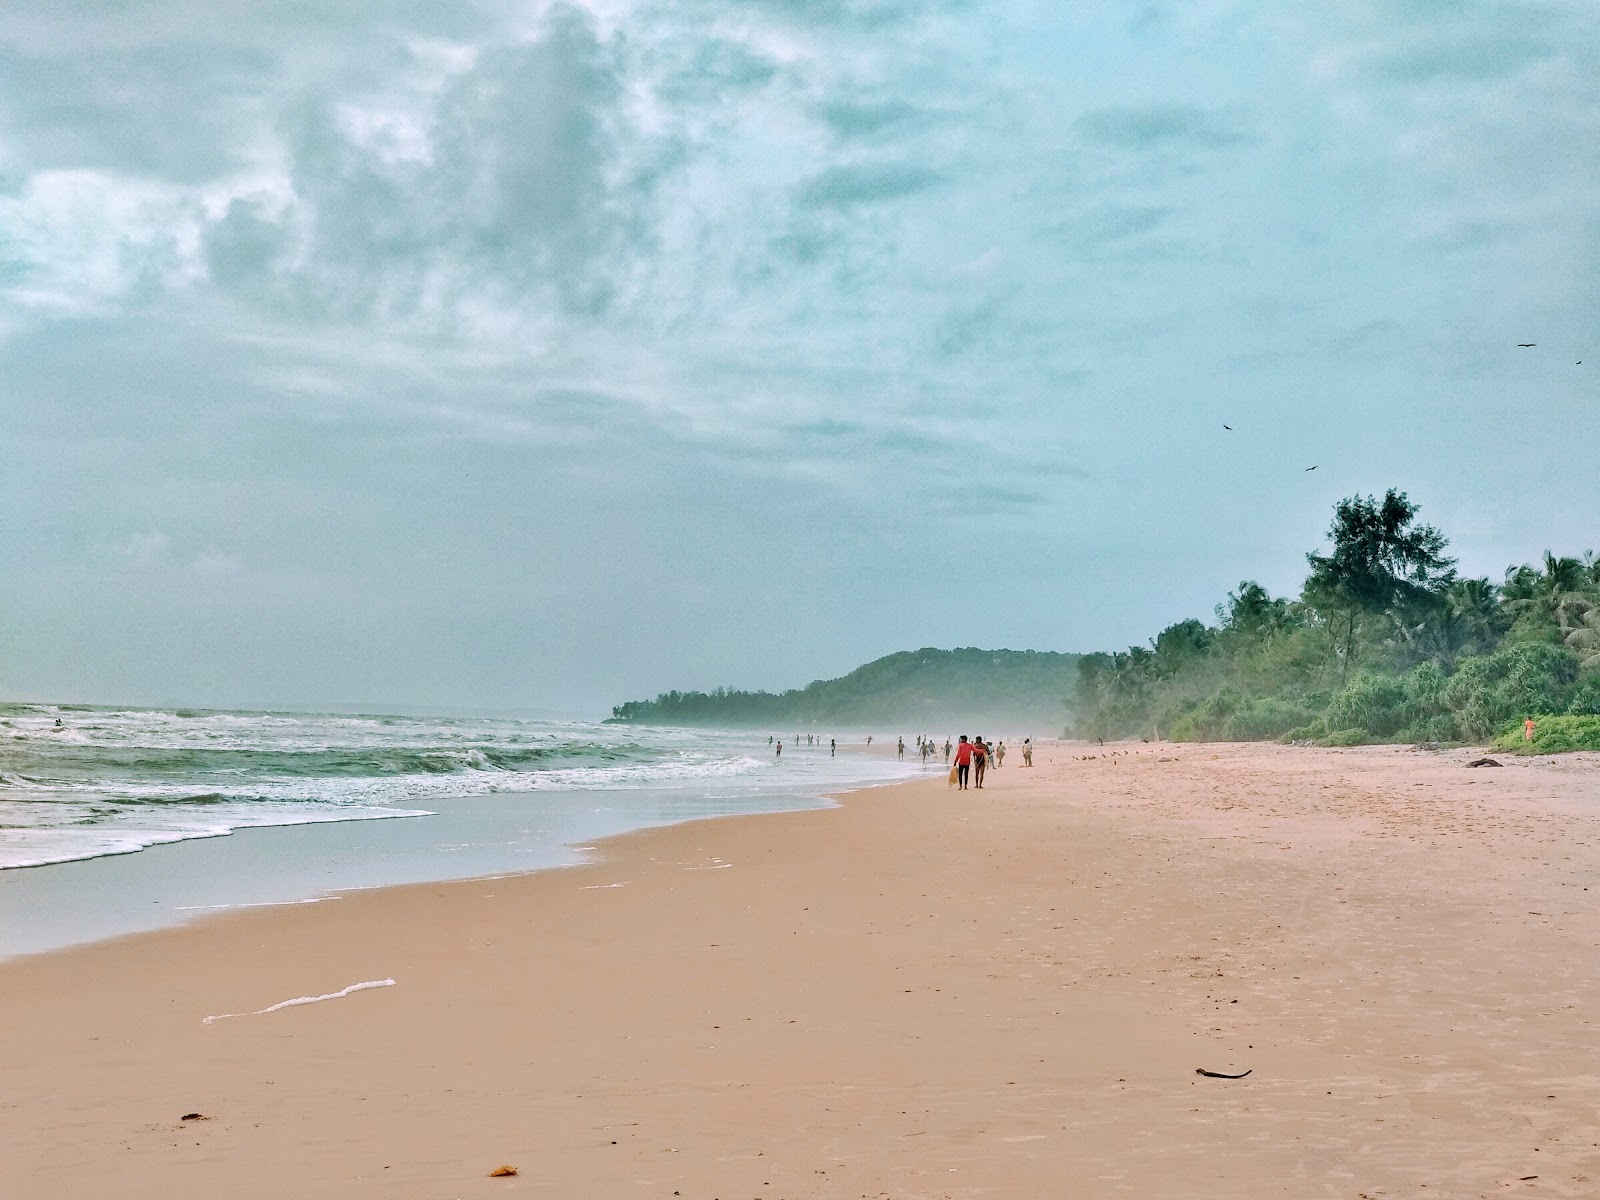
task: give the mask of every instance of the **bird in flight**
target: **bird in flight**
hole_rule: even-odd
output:
[[[1223,427],[1225,430],[1232,431],[1232,427],[1228,425],[1224,424]]]
[[[1536,343],[1517,343],[1518,348],[1532,348],[1536,346]]]
[[[1306,468],[1305,472],[1313,471],[1317,469],[1317,465],[1313,465],[1313,466]]]

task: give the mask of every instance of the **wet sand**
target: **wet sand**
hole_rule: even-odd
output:
[[[616,837],[596,865],[510,878],[353,893],[331,903],[233,913],[189,926],[0,964],[0,1197],[273,1197],[674,1196],[726,1200],[820,1197],[1590,1197],[1600,1193],[1600,1036],[1590,1022],[1600,983],[1600,756],[1586,755],[1466,769],[1475,752],[1134,745],[1044,747],[1032,772],[1014,754],[983,791],[950,792],[942,778],[851,795],[839,809],[708,821]],[[332,1000],[257,1013],[282,1001],[391,980]],[[1199,1077],[1195,1068],[1252,1074],[1240,1081]]]

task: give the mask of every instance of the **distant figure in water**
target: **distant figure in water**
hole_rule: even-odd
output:
[[[60,717],[55,719],[54,726],[57,728],[63,728],[63,723]]]
[[[989,758],[987,745],[981,735],[973,738],[973,787],[982,788]]]
[[[897,750],[897,756],[899,760],[903,760],[904,756],[905,745],[903,736],[898,739]]]
[[[830,757],[836,756],[836,739],[830,739]]]
[[[781,758],[781,755],[783,751],[783,743],[779,740],[776,744],[776,750],[775,757]]]
[[[773,745],[775,740],[773,735],[769,735],[768,743],[770,747]]]
[[[1524,722],[1524,736],[1525,742],[1530,742],[1534,739],[1535,722],[1532,717],[1527,717]]]
[[[952,746],[948,734],[943,745],[944,759],[947,766],[950,762]]]
[[[868,735],[866,739],[866,744],[869,748],[872,743],[872,735]]]

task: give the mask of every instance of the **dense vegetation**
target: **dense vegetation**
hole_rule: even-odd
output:
[[[613,707],[613,721],[662,724],[760,728],[769,730],[895,727],[909,737],[913,732],[942,735],[980,721],[995,729],[1058,731],[1066,717],[1063,703],[1076,684],[1079,655],[1048,652],[973,649],[941,650],[929,648],[882,657],[839,678],[780,693],[740,691],[721,687],[712,692],[666,692],[651,701],[633,701]]]
[[[1311,571],[1298,598],[1273,597],[1258,584],[1246,580],[1217,607],[1215,625],[1192,619],[1169,626],[1146,646],[1084,657],[1075,697],[1076,731],[1085,737],[1159,736],[1182,740],[1312,740],[1329,746],[1388,741],[1488,743],[1520,751],[1524,717],[1537,719],[1533,751],[1600,747],[1600,560],[1591,552],[1578,559],[1546,553],[1539,564],[1510,567],[1501,582],[1458,576],[1443,533],[1417,521],[1418,508],[1400,491],[1381,497],[1351,497],[1336,505],[1328,552],[1307,554]]]

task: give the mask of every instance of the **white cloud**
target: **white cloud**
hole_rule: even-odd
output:
[[[593,0],[589,3],[118,4],[88,1],[0,10],[0,306],[0,400],[23,467],[0,485],[34,579],[68,555],[183,580],[243,571],[320,629],[338,625],[311,597],[386,603],[417,588],[415,562],[445,563],[485,595],[579,597],[541,619],[601,630],[663,628],[638,595],[675,594],[672,571],[710,578],[748,608],[837,583],[838,624],[899,636],[886,614],[916,602],[966,630],[1010,575],[954,582],[930,567],[949,545],[1024,531],[1042,566],[1019,601],[1039,630],[1063,628],[1064,571],[1081,570],[1087,592],[1117,558],[1183,542],[1186,563],[1225,562],[1236,541],[1304,550],[1334,496],[1277,490],[1280,463],[1320,454],[1319,488],[1451,490],[1476,474],[1515,479],[1519,505],[1596,499],[1589,473],[1541,463],[1495,420],[1481,447],[1463,441],[1460,405],[1550,408],[1582,435],[1587,392],[1497,354],[1492,339],[1576,342],[1594,328],[1593,238],[1600,225],[1600,50],[1586,7],[1347,3],[1302,10],[1252,0],[1071,6],[1031,0]],[[401,645],[454,636],[443,589],[425,618],[392,612]],[[461,640],[526,618],[517,602],[486,599]],[[720,618],[762,647],[761,623],[729,602]],[[686,663],[723,654],[709,632],[682,643]],[[588,531],[546,555],[545,520]],[[1210,442],[1220,414],[1256,441]],[[723,552],[758,556],[749,572],[724,571]]]

